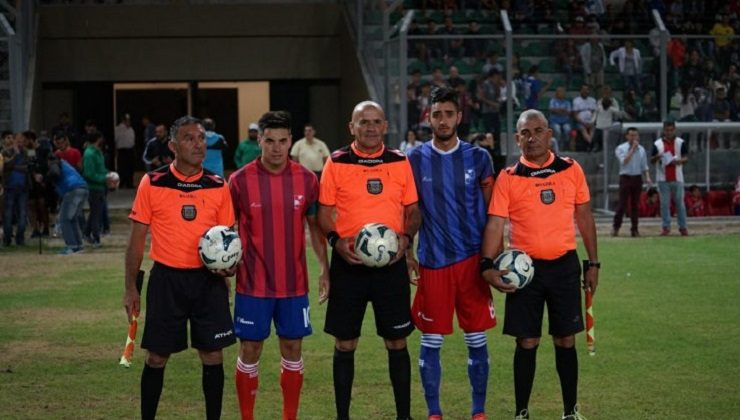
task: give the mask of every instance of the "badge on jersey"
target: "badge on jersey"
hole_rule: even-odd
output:
[[[555,200],[555,194],[553,190],[552,189],[548,189],[546,190],[542,190],[540,193],[540,198],[543,203],[547,205],[552,204]]]
[[[197,211],[195,206],[193,205],[183,205],[181,209],[181,215],[185,221],[191,221],[195,219],[197,215]]]
[[[368,193],[375,195],[382,193],[383,189],[383,185],[381,179],[375,178],[377,179],[368,179],[367,182],[366,186]]]

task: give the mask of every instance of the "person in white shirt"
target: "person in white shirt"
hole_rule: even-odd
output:
[[[624,89],[627,90],[633,89],[638,92],[641,92],[640,85],[640,78],[642,71],[642,58],[639,50],[634,48],[632,40],[625,40],[624,46],[616,50],[612,51],[609,57],[609,61],[611,65],[617,65],[620,73],[624,79]]]
[[[585,84],[580,88],[580,95],[574,99],[572,108],[574,119],[576,123],[576,127],[585,142],[591,147],[594,132],[593,115],[597,105],[595,99],[590,94],[590,86]]]
[[[597,107],[593,114],[594,132],[593,140],[591,144],[591,151],[596,152],[605,147],[606,131],[610,129],[622,116],[618,101],[611,96],[611,87],[604,86],[602,90],[602,97],[597,103]]]
[[[630,201],[631,237],[639,237],[638,224],[639,211],[638,207],[643,185],[643,174],[648,184],[652,187],[652,181],[650,177],[646,150],[639,143],[639,134],[637,128],[629,127],[625,134],[625,141],[616,147],[615,155],[619,163],[619,203],[613,221],[612,236],[618,236],[627,207],[627,202]]]
[[[114,139],[116,150],[116,166],[120,179],[119,188],[134,188],[133,178],[135,154],[134,150],[135,146],[135,132],[131,125],[131,118],[127,112],[115,128],[114,135]]]
[[[297,141],[293,146],[290,153],[291,158],[298,162],[309,170],[315,173],[320,180],[324,164],[327,159],[330,155],[330,151],[325,142],[315,137],[315,130],[312,124],[309,123],[304,125],[304,137]]]

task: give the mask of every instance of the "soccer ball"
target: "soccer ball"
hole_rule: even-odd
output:
[[[517,249],[510,249],[501,253],[494,261],[494,266],[497,271],[508,270],[509,272],[502,276],[503,283],[512,284],[519,289],[523,288],[531,282],[534,274],[534,268],[532,260],[525,252]]]
[[[120,182],[120,178],[117,172],[112,171],[107,173],[106,178],[106,184],[108,189],[110,190],[114,190],[118,188]]]
[[[232,268],[240,261],[242,254],[242,246],[238,233],[226,226],[218,225],[211,228],[203,234],[199,242],[199,246],[198,251],[201,259],[207,268],[213,270],[227,270]]]
[[[355,254],[361,259],[366,266],[375,267],[382,267],[387,265],[395,257],[398,252],[398,236],[392,229],[385,225],[380,223],[371,223],[365,225],[359,232],[356,237],[354,247]]]

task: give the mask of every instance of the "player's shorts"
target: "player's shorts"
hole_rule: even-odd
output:
[[[141,347],[156,353],[165,354],[175,353],[187,349],[188,321],[190,320],[191,344],[194,349],[209,351],[218,350],[236,343],[230,311],[228,296],[228,290],[222,277],[212,273],[205,268],[193,269],[177,269],[155,262],[151,271],[147,288],[145,324]]]
[[[368,301],[373,304],[377,334],[385,339],[393,340],[407,337],[414,329],[410,317],[410,291],[409,280],[405,258],[389,266],[376,268],[360,265],[353,265],[346,262],[338,253],[334,252],[331,259],[330,268],[331,283],[324,331],[340,340],[348,340],[360,337],[363,320]]]
[[[270,336],[270,323],[274,320],[277,335],[282,338],[289,339],[299,339],[311,334],[312,330],[309,313],[309,304],[308,295],[293,297],[274,298],[249,296],[245,294],[237,293],[235,298],[234,319],[234,328],[236,336],[241,340],[262,341]]]
[[[491,290],[480,274],[480,255],[474,255],[464,260],[446,267],[435,269],[420,266],[420,275],[412,307],[412,318],[416,327],[424,333],[433,334],[451,334],[453,330],[453,312],[457,313],[459,327],[466,332],[480,332],[493,328],[496,324],[496,319]]]
[[[519,338],[539,338],[541,334],[544,306],[547,302],[549,326],[549,334],[558,337],[570,336],[584,330],[583,318],[581,310],[581,269],[577,253],[573,250],[556,259],[550,260],[533,259],[535,274],[530,284],[512,294],[508,294],[506,298],[506,309],[503,334],[511,335]]]

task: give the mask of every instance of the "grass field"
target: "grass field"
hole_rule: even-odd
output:
[[[740,410],[740,277],[739,273],[740,235],[724,235],[660,238],[600,238],[600,258],[603,263],[595,304],[597,356],[590,357],[585,350],[585,336],[578,335],[581,411],[590,419],[650,419],[738,418]],[[0,402],[0,419],[113,419],[138,417],[138,388],[144,352],[137,348],[131,370],[117,366],[127,330],[122,303],[123,247],[128,226],[119,219],[104,248],[71,257],[56,256],[53,248],[38,256],[35,246],[0,252]],[[357,354],[352,414],[361,419],[391,419],[394,415],[385,351],[375,332],[370,308]],[[300,413],[303,419],[332,419],[334,410],[331,371],[333,339],[322,332],[325,307],[316,304],[316,287],[311,292],[314,334],[303,343],[306,371]],[[200,384],[200,364],[193,350],[174,355],[167,366],[159,419],[202,419],[204,415]],[[513,387],[511,367],[514,343],[497,328],[488,333],[491,364],[487,409],[490,419],[511,419],[513,410]],[[447,338],[442,351],[443,369],[442,401],[446,419],[469,419],[469,387],[466,374],[466,350],[459,332]],[[530,408],[533,419],[559,419],[561,402],[551,345],[545,340],[538,354],[538,369]],[[261,388],[257,403],[257,419],[280,419],[279,357],[274,336],[268,340],[261,363]],[[233,379],[236,345],[226,350],[226,378],[223,419],[239,418]],[[418,331],[409,338],[413,370],[412,413],[417,420],[425,418],[426,411],[416,367],[419,338]],[[503,317],[503,297],[495,292],[500,324]],[[60,247],[58,239],[46,245]]]

